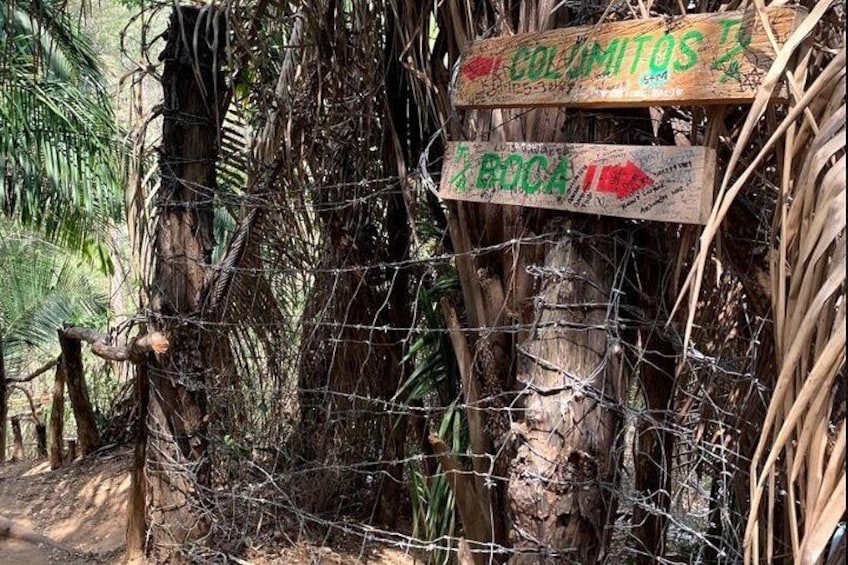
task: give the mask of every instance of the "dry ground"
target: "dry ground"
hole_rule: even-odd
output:
[[[0,565],[86,565],[90,564],[117,565],[124,562],[126,500],[129,487],[130,448],[118,448],[96,455],[86,460],[79,460],[64,468],[52,472],[47,461],[8,463],[0,466],[0,515],[66,546],[73,551],[67,552],[41,545],[0,538]],[[329,548],[298,542],[294,547],[268,547],[236,562],[245,565],[328,565],[332,564],[359,565],[365,563],[380,565],[410,565],[416,562],[409,556],[391,549],[377,549],[368,552],[370,557],[366,562],[359,558],[362,548]]]
[[[107,564],[118,563],[123,551],[126,497],[129,486],[129,450],[121,449],[97,455],[87,460],[80,460],[60,470],[51,471],[47,461],[10,463],[0,466],[0,515],[10,519],[79,552],[71,554],[52,548],[14,540],[0,539],[0,565],[24,565],[102,563]]]

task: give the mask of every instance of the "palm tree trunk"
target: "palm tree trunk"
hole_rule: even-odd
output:
[[[533,333],[518,349],[518,386],[525,388],[523,419],[516,428],[519,446],[511,468],[508,492],[511,508],[513,546],[531,555],[515,557],[513,563],[595,563],[604,552],[608,533],[607,526],[615,510],[614,488],[616,484],[622,420],[620,407],[626,393],[626,381],[622,371],[621,348],[615,346],[615,328],[609,327],[608,312],[615,298],[611,292],[614,272],[606,261],[604,239],[608,235],[595,228],[593,235],[578,235],[603,222],[571,218],[566,233],[549,253],[544,265],[543,287],[537,307],[537,319]]]
[[[201,490],[209,484],[209,463],[207,453],[207,385],[213,358],[213,339],[202,323],[203,286],[213,250],[213,206],[220,128],[226,101],[221,65],[224,60],[225,20],[215,8],[176,7],[171,17],[166,46],[160,58],[165,62],[162,78],[164,97],[163,138],[160,155],[161,183],[158,194],[158,218],[155,236],[151,307],[154,313],[151,327],[166,334],[171,344],[168,353],[159,356],[149,365],[149,429],[147,445],[147,492],[151,509],[149,517],[151,541],[157,560],[184,561],[192,543],[206,536],[209,525],[202,509]]]

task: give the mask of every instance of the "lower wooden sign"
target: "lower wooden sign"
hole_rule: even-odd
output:
[[[486,203],[535,207],[647,220],[697,224],[705,224],[711,209],[716,165],[715,151],[706,147],[641,146],[582,144],[450,142],[447,147],[441,180],[440,195],[447,199]]]

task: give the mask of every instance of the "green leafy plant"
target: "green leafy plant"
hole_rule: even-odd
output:
[[[417,302],[422,321],[422,333],[409,349],[404,362],[414,361],[414,369],[398,390],[394,400],[402,399],[413,411],[415,406],[423,406],[429,413],[444,410],[434,428],[435,433],[450,445],[454,453],[463,453],[468,444],[464,411],[457,406],[460,392],[459,371],[449,337],[443,330],[445,325],[440,306],[440,299],[457,288],[457,281],[449,271],[420,290]],[[457,531],[457,515],[454,495],[440,466],[427,465],[422,461],[414,461],[409,464],[410,496],[413,512],[413,535],[434,544],[428,558],[431,563],[445,563],[450,555],[450,544]]]

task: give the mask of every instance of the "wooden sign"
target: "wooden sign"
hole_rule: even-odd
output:
[[[705,147],[639,146],[580,144],[500,143],[453,142],[448,144],[441,180],[440,194],[443,198],[475,202],[536,207],[657,221],[705,224],[711,210],[716,158],[714,150]]]
[[[606,107],[621,106],[684,105],[746,102],[751,100],[776,56],[757,13],[753,8],[749,11],[687,15],[682,17],[656,18],[553,30],[546,32],[503,37],[472,43],[462,57],[455,106],[471,108],[546,106]],[[778,43],[783,44],[805,13],[803,9],[780,7],[767,10]]]

